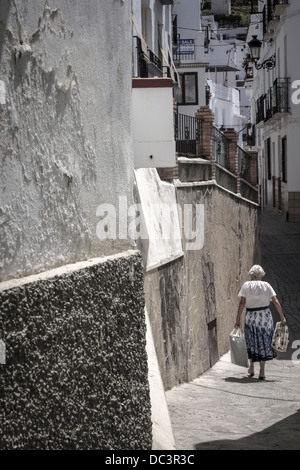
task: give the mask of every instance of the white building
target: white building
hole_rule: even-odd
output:
[[[177,17],[177,27],[179,47],[175,55],[177,69],[180,75],[180,88],[175,86],[175,99],[178,104],[179,113],[190,116],[194,116],[200,106],[208,104],[215,115],[215,123],[216,127],[233,128],[239,133],[240,145],[242,145],[242,133],[248,118],[247,114],[249,107],[244,91],[244,72],[241,73],[245,44],[246,29],[220,29],[213,15],[201,17],[201,0],[183,0],[174,5],[173,12]],[[240,113],[242,105],[244,113]]]
[[[133,39],[133,77],[149,78],[150,77],[171,77],[175,82],[177,79],[176,73],[172,57],[173,28],[172,19],[172,10],[173,0],[132,0]]]
[[[201,6],[202,0],[183,0],[174,4],[173,13],[177,21],[177,27],[178,47],[174,54],[174,60],[178,71],[180,75],[180,87],[175,87],[175,99],[179,106],[179,113],[194,116],[199,107],[206,104],[205,75],[205,71],[208,65],[207,59],[205,56],[205,31],[201,31]]]
[[[295,222],[300,222],[300,162],[299,155],[300,137],[299,133],[300,113],[299,86],[300,66],[297,60],[300,34],[299,27],[299,2],[295,0],[275,0],[271,2],[265,0],[261,5],[260,13],[252,16],[252,23],[248,33],[247,43],[251,40],[253,35],[262,41],[260,58],[256,63],[265,65],[257,70],[252,62],[249,63],[254,76],[247,81],[251,103],[252,122],[255,127],[256,140],[255,144],[260,156],[260,171],[259,176],[262,189],[263,204],[282,212],[288,221]],[[275,58],[275,66],[269,70],[266,66],[271,57]]]
[[[211,96],[210,101],[210,106],[215,115],[215,123],[216,127],[233,128],[239,133],[239,144],[243,145],[243,132],[250,117],[250,104],[245,92],[244,71],[242,66],[246,48],[245,41],[247,30],[246,28],[240,28],[224,27],[220,28],[213,15],[202,17],[202,27],[207,30],[208,45],[206,54],[209,59],[209,66],[206,74]]]
[[[174,167],[176,163],[176,157],[174,135],[173,102],[173,86],[178,80],[177,72],[173,62],[172,53],[173,32],[172,13],[171,9],[173,1],[147,0],[143,1],[133,0],[132,5],[133,58],[132,103],[132,122],[135,168],[147,168]]]
[[[182,256],[182,247],[180,238],[171,243],[165,241],[161,233],[161,217],[158,209],[162,204],[168,207],[176,207],[176,197],[174,185],[161,182],[156,169],[161,168],[174,168],[176,164],[176,152],[174,136],[174,110],[173,87],[179,81],[178,73],[173,61],[173,46],[175,27],[172,11],[173,0],[132,0],[133,64],[132,95],[132,128],[134,161],[136,188],[135,194],[140,206],[142,214],[143,240],[139,239],[138,244],[142,252],[145,269],[150,270],[156,266],[164,264],[174,258]],[[179,230],[179,219],[176,210],[173,230]]]

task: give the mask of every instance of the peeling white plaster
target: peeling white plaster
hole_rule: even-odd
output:
[[[183,255],[181,226],[174,185],[160,180],[156,169],[150,169],[144,168],[135,170],[135,175],[137,184],[139,201],[143,215],[143,221],[147,234],[146,239],[139,241],[142,245],[143,261],[147,271],[175,259]]]
[[[5,84],[1,79],[0,82],[0,104],[4,105],[6,101],[6,89]]]
[[[68,0],[57,0],[52,10],[53,2],[41,0],[26,3],[26,9],[22,0],[15,0],[7,18],[5,40],[2,48],[0,93],[1,113],[0,144],[0,186],[1,190],[0,207],[0,280],[29,275],[69,263],[112,254],[131,248],[131,241],[114,242],[99,240],[96,235],[97,218],[96,210],[99,205],[108,202],[117,205],[119,196],[127,196],[129,205],[133,198],[133,156],[130,124],[131,72],[128,66],[131,55],[131,37],[123,34],[130,21],[130,4],[111,8],[111,2],[73,0],[71,10]]]

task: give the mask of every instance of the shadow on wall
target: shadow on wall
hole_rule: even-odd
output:
[[[231,439],[213,441],[197,444],[195,446],[195,450],[300,450],[300,410],[297,410],[297,412],[260,432],[254,434],[237,440]]]
[[[5,40],[4,42],[4,37],[6,30],[7,22],[9,14],[11,7],[11,0],[1,0],[0,5],[0,62],[1,64],[2,56],[2,51],[4,46]]]

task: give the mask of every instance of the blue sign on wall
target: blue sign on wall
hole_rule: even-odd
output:
[[[184,55],[189,54],[194,54],[195,50],[194,39],[180,39],[179,42],[179,50],[177,53]]]

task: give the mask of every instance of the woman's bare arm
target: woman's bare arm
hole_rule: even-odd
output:
[[[286,324],[286,320],[283,314],[282,308],[280,303],[276,296],[273,296],[272,299],[272,301],[276,308],[280,316],[281,320],[281,322],[283,325]]]
[[[241,297],[240,302],[238,308],[237,316],[236,318],[235,327],[240,327],[240,319],[244,309],[246,303],[246,299],[245,297]]]

